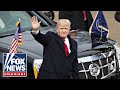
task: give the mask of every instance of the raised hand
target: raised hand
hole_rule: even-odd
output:
[[[38,22],[38,20],[36,16],[33,16],[30,20],[32,25],[33,31],[37,31],[39,29],[40,25],[41,22]]]

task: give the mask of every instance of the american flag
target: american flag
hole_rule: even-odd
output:
[[[17,53],[17,49],[18,45],[22,45],[22,36],[21,31],[20,18],[19,20],[16,24],[16,26],[17,28],[13,39],[9,50],[9,53]]]

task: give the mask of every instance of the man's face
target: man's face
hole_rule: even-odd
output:
[[[62,23],[57,26],[57,31],[58,35],[62,38],[66,38],[68,36],[70,29],[70,25],[65,23]]]

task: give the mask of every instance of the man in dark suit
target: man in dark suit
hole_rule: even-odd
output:
[[[92,15],[90,11],[59,11],[59,19],[69,19],[71,22],[71,30],[81,29],[87,31],[89,31],[89,29],[93,21]]]
[[[77,54],[77,42],[71,38],[70,37],[68,34],[69,34],[71,22],[67,19],[63,19],[59,20],[56,26],[57,32],[57,33],[50,32],[50,31],[45,34],[42,34],[39,29],[40,25],[40,21],[39,23],[37,17],[33,16],[31,19],[32,28],[32,34],[36,41],[37,41],[44,46],[43,57],[43,62],[40,68],[39,72],[38,79],[79,79],[79,71],[77,65],[78,67]]]

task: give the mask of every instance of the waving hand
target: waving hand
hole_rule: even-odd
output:
[[[38,22],[38,20],[36,16],[33,16],[30,20],[32,25],[33,31],[37,31],[39,29],[40,25],[41,22]]]

